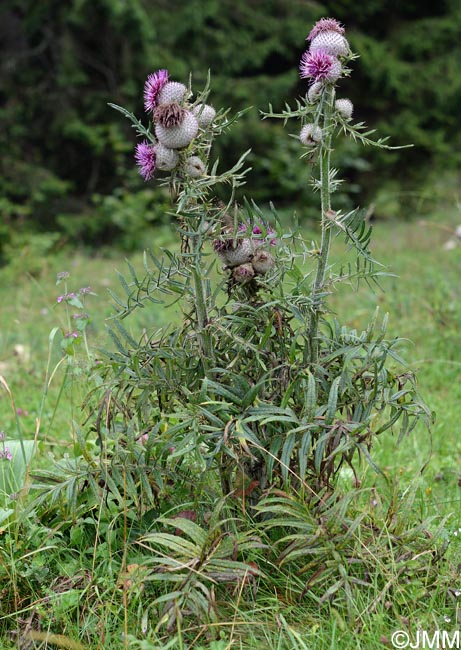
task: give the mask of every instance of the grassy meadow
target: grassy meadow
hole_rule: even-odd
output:
[[[371,455],[388,480],[364,465],[361,481],[371,499],[392,501],[392,492],[411,495],[406,516],[417,521],[434,516],[434,530],[441,518],[446,517],[444,533],[449,544],[446,561],[440,564],[440,589],[425,596],[423,578],[413,601],[407,598],[397,603],[381,598],[378,583],[375,597],[356,604],[358,614],[352,626],[340,609],[319,605],[318,599],[299,598],[303,581],[293,575],[290,588],[274,571],[274,577],[255,586],[251,595],[241,588],[222,608],[224,622],[211,623],[183,638],[181,630],[168,637],[158,632],[158,641],[127,640],[132,620],[142,620],[143,601],[142,592],[132,606],[121,596],[116,577],[98,578],[94,600],[107,604],[104,616],[90,600],[76,602],[84,590],[70,580],[68,589],[62,586],[55,603],[57,625],[46,636],[47,627],[31,635],[28,648],[137,648],[147,650],[158,648],[209,648],[213,650],[232,648],[308,648],[389,648],[392,630],[451,629],[461,625],[461,577],[454,567],[461,553],[461,350],[459,335],[461,316],[461,245],[449,251],[443,248],[461,219],[455,204],[423,223],[415,218],[409,221],[379,221],[374,225],[372,252],[396,277],[383,277],[382,291],[363,286],[355,293],[345,287],[331,297],[331,306],[349,326],[362,330],[378,306],[380,319],[389,312],[388,337],[402,336],[400,352],[411,368],[416,369],[421,393],[436,417],[430,433],[420,424],[401,444],[388,430],[377,441]],[[91,285],[85,306],[92,320],[87,332],[89,348],[97,359],[98,349],[112,346],[106,328],[114,308],[108,290],[119,292],[118,271],[126,274],[124,255],[88,255],[82,252],[66,252],[42,260],[40,271],[32,275],[10,268],[0,270],[0,369],[0,428],[12,438],[36,439],[39,444],[33,467],[47,467],[50,452],[57,457],[73,453],[76,429],[83,418],[81,406],[92,383],[86,374],[87,354],[81,345],[70,369],[62,360],[56,327],[67,328],[65,306],[55,301],[63,286],[56,287],[56,273],[69,271],[68,291]],[[19,630],[35,608],[40,616],[49,618],[49,603],[35,597],[16,618],[3,612],[1,648],[17,648]],[[123,323],[135,338],[177,318],[177,310],[151,305]],[[28,554],[41,558],[40,550],[23,546],[23,550],[6,550],[2,557],[11,557],[10,576],[20,590],[27,591],[28,571],[34,570]],[[337,241],[332,259],[341,260],[345,248]],[[134,268],[142,267],[142,254],[129,256]],[[72,562],[60,555],[64,573],[71,571]],[[352,477],[344,470],[344,485],[352,484]],[[120,623],[117,629],[113,622],[117,611]],[[385,509],[388,502],[374,504]],[[0,528],[0,543],[6,532]],[[315,231],[306,235],[315,239]]]

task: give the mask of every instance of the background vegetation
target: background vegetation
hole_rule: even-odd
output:
[[[276,110],[305,90],[296,73],[309,25],[321,15],[332,15],[346,24],[352,49],[361,53],[346,89],[356,107],[356,120],[365,120],[399,143],[412,142],[415,147],[384,155],[377,151],[359,152],[349,143],[335,153],[348,184],[342,199],[343,204],[373,204],[376,216],[410,218],[425,198],[424,209],[429,213],[434,203],[428,185],[434,177],[459,165],[461,147],[458,123],[460,84],[457,1],[399,3],[376,0],[362,4],[346,0],[311,2],[236,0],[88,0],[53,1],[8,0],[2,4],[0,19],[1,100],[0,259],[7,263],[28,245],[41,253],[70,243],[96,247],[113,242],[127,250],[144,247],[150,235],[149,226],[164,221],[166,201],[160,190],[145,186],[132,165],[134,138],[131,129],[106,105],[109,100],[142,115],[141,89],[148,73],[166,66],[174,78],[186,81],[192,71],[195,87],[201,87],[210,69],[213,82],[212,102],[218,107],[253,108],[216,151],[226,169],[248,146],[252,148],[251,194],[258,201],[274,200],[279,210],[301,208],[305,219],[315,215],[310,189],[299,192],[296,180],[303,171],[295,142],[286,138],[279,123],[260,120],[259,112],[272,102]]]

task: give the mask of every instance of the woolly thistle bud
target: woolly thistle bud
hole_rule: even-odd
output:
[[[185,85],[179,82],[171,82],[169,81],[163,86],[158,94],[157,99],[157,104],[179,103],[183,100],[186,93],[187,89]]]
[[[275,263],[274,259],[270,253],[264,250],[258,250],[252,259],[251,263],[256,273],[263,275],[273,267]]]
[[[218,239],[213,242],[213,248],[227,268],[232,268],[250,262],[253,256],[254,250],[251,240],[247,239],[237,239],[235,242],[230,238],[226,240]]]
[[[169,127],[166,127],[161,124],[156,124],[155,129],[155,134],[160,143],[168,148],[175,149],[186,147],[196,136],[198,132],[198,123],[196,117],[187,110],[184,115],[184,118],[181,124]]]
[[[344,99],[339,99],[335,101],[335,109],[343,118],[348,119],[352,117],[353,111],[353,105],[351,101],[346,98],[342,98]]]
[[[185,164],[185,172],[192,178],[198,178],[204,175],[205,171],[205,166],[202,160],[197,156],[191,156],[186,159]]]
[[[177,103],[171,103],[167,104],[160,104],[154,111],[154,122],[168,128],[179,125],[183,122],[186,112],[187,111]]]
[[[303,145],[311,147],[316,145],[322,141],[323,134],[321,128],[311,123],[308,123],[302,127],[299,137],[300,140]]]
[[[310,103],[314,103],[318,101],[322,92],[322,91],[325,86],[322,82],[319,81],[312,84],[309,89],[307,94],[307,98]]]
[[[165,171],[169,171],[175,168],[179,161],[179,157],[178,153],[174,150],[166,147],[163,144],[159,143],[154,146],[156,157],[156,165],[158,169]]]
[[[322,50],[329,54],[337,57],[340,56],[347,56],[350,51],[348,41],[340,34],[336,31],[321,31],[312,41],[310,47],[310,52],[312,53],[319,50]]]
[[[255,271],[250,263],[246,263],[240,265],[235,268],[232,273],[232,277],[239,283],[244,284],[252,280],[255,275]]]
[[[200,128],[204,129],[208,127],[211,123],[216,115],[216,110],[212,106],[204,104],[197,104],[192,110],[194,114],[197,118]]]
[[[334,18],[321,18],[314,26],[308,36],[306,40],[312,41],[319,33],[327,31],[334,31],[342,35],[345,31],[344,27]]]

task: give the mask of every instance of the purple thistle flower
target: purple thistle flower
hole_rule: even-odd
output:
[[[270,226],[262,221],[261,220],[259,226],[256,222],[252,225],[250,221],[246,223],[241,223],[239,226],[239,231],[245,232],[250,229],[253,235],[263,235],[262,238],[255,237],[256,240],[267,240],[271,246],[275,246],[277,242],[273,237],[276,233]]]
[[[344,34],[345,30],[343,26],[335,19],[331,18],[321,18],[314,26],[308,36],[306,40],[312,41],[318,34],[324,31],[334,31],[342,35]]]
[[[144,90],[144,105],[146,112],[150,112],[154,110],[157,104],[158,96],[162,89],[168,81],[169,75],[168,71],[166,69],[162,69],[149,75],[145,83]]]
[[[143,177],[145,181],[150,180],[154,175],[156,167],[156,156],[154,147],[146,141],[143,142],[136,145],[135,156],[136,162],[139,168],[139,172]]]
[[[311,78],[313,82],[323,81],[332,82],[336,81],[340,75],[341,71],[341,65],[337,58],[329,54],[322,49],[318,49],[313,52],[306,51],[302,56],[300,64],[300,78]]]

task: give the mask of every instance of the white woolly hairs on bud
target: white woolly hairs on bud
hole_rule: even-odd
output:
[[[158,105],[172,103],[181,103],[187,93],[187,89],[185,85],[179,82],[170,81],[166,83],[160,91],[158,95],[157,101]]]
[[[165,171],[170,171],[176,167],[179,161],[179,156],[177,152],[173,149],[168,148],[159,142],[159,143],[154,146],[154,150],[156,155],[156,165],[158,169]]]
[[[335,110],[344,118],[349,120],[352,116],[354,107],[352,102],[347,98],[342,98],[344,99],[339,99],[335,101]]]
[[[192,110],[198,121],[200,128],[204,129],[208,127],[212,122],[216,115],[216,110],[212,106],[205,104],[197,104]]]
[[[256,273],[263,275],[269,271],[275,265],[275,261],[272,255],[268,252],[264,250],[258,250],[252,259],[251,263]]]
[[[314,103],[318,101],[322,92],[323,88],[325,87],[323,83],[321,82],[314,82],[310,87],[307,94],[307,98],[310,103]]]
[[[316,145],[322,141],[323,135],[322,129],[318,126],[311,123],[308,123],[302,127],[299,137],[300,140],[303,145],[312,147]]]
[[[198,130],[198,123],[196,118],[191,112],[187,111],[181,124],[169,127],[165,127],[160,124],[156,124],[155,129],[155,134],[160,143],[166,147],[172,149],[177,149],[185,147],[197,136]]]
[[[192,178],[198,178],[204,175],[205,171],[205,166],[202,160],[197,156],[191,156],[186,159],[185,164],[185,172]]]
[[[235,246],[231,245],[224,249],[216,251],[223,264],[229,268],[233,268],[240,265],[250,262],[255,252],[250,239],[245,238],[243,239],[238,239]]]
[[[335,56],[347,56],[350,50],[348,42],[344,36],[333,30],[327,30],[319,33],[312,41],[309,48],[311,52],[313,52],[320,49],[325,51],[329,54]]]

